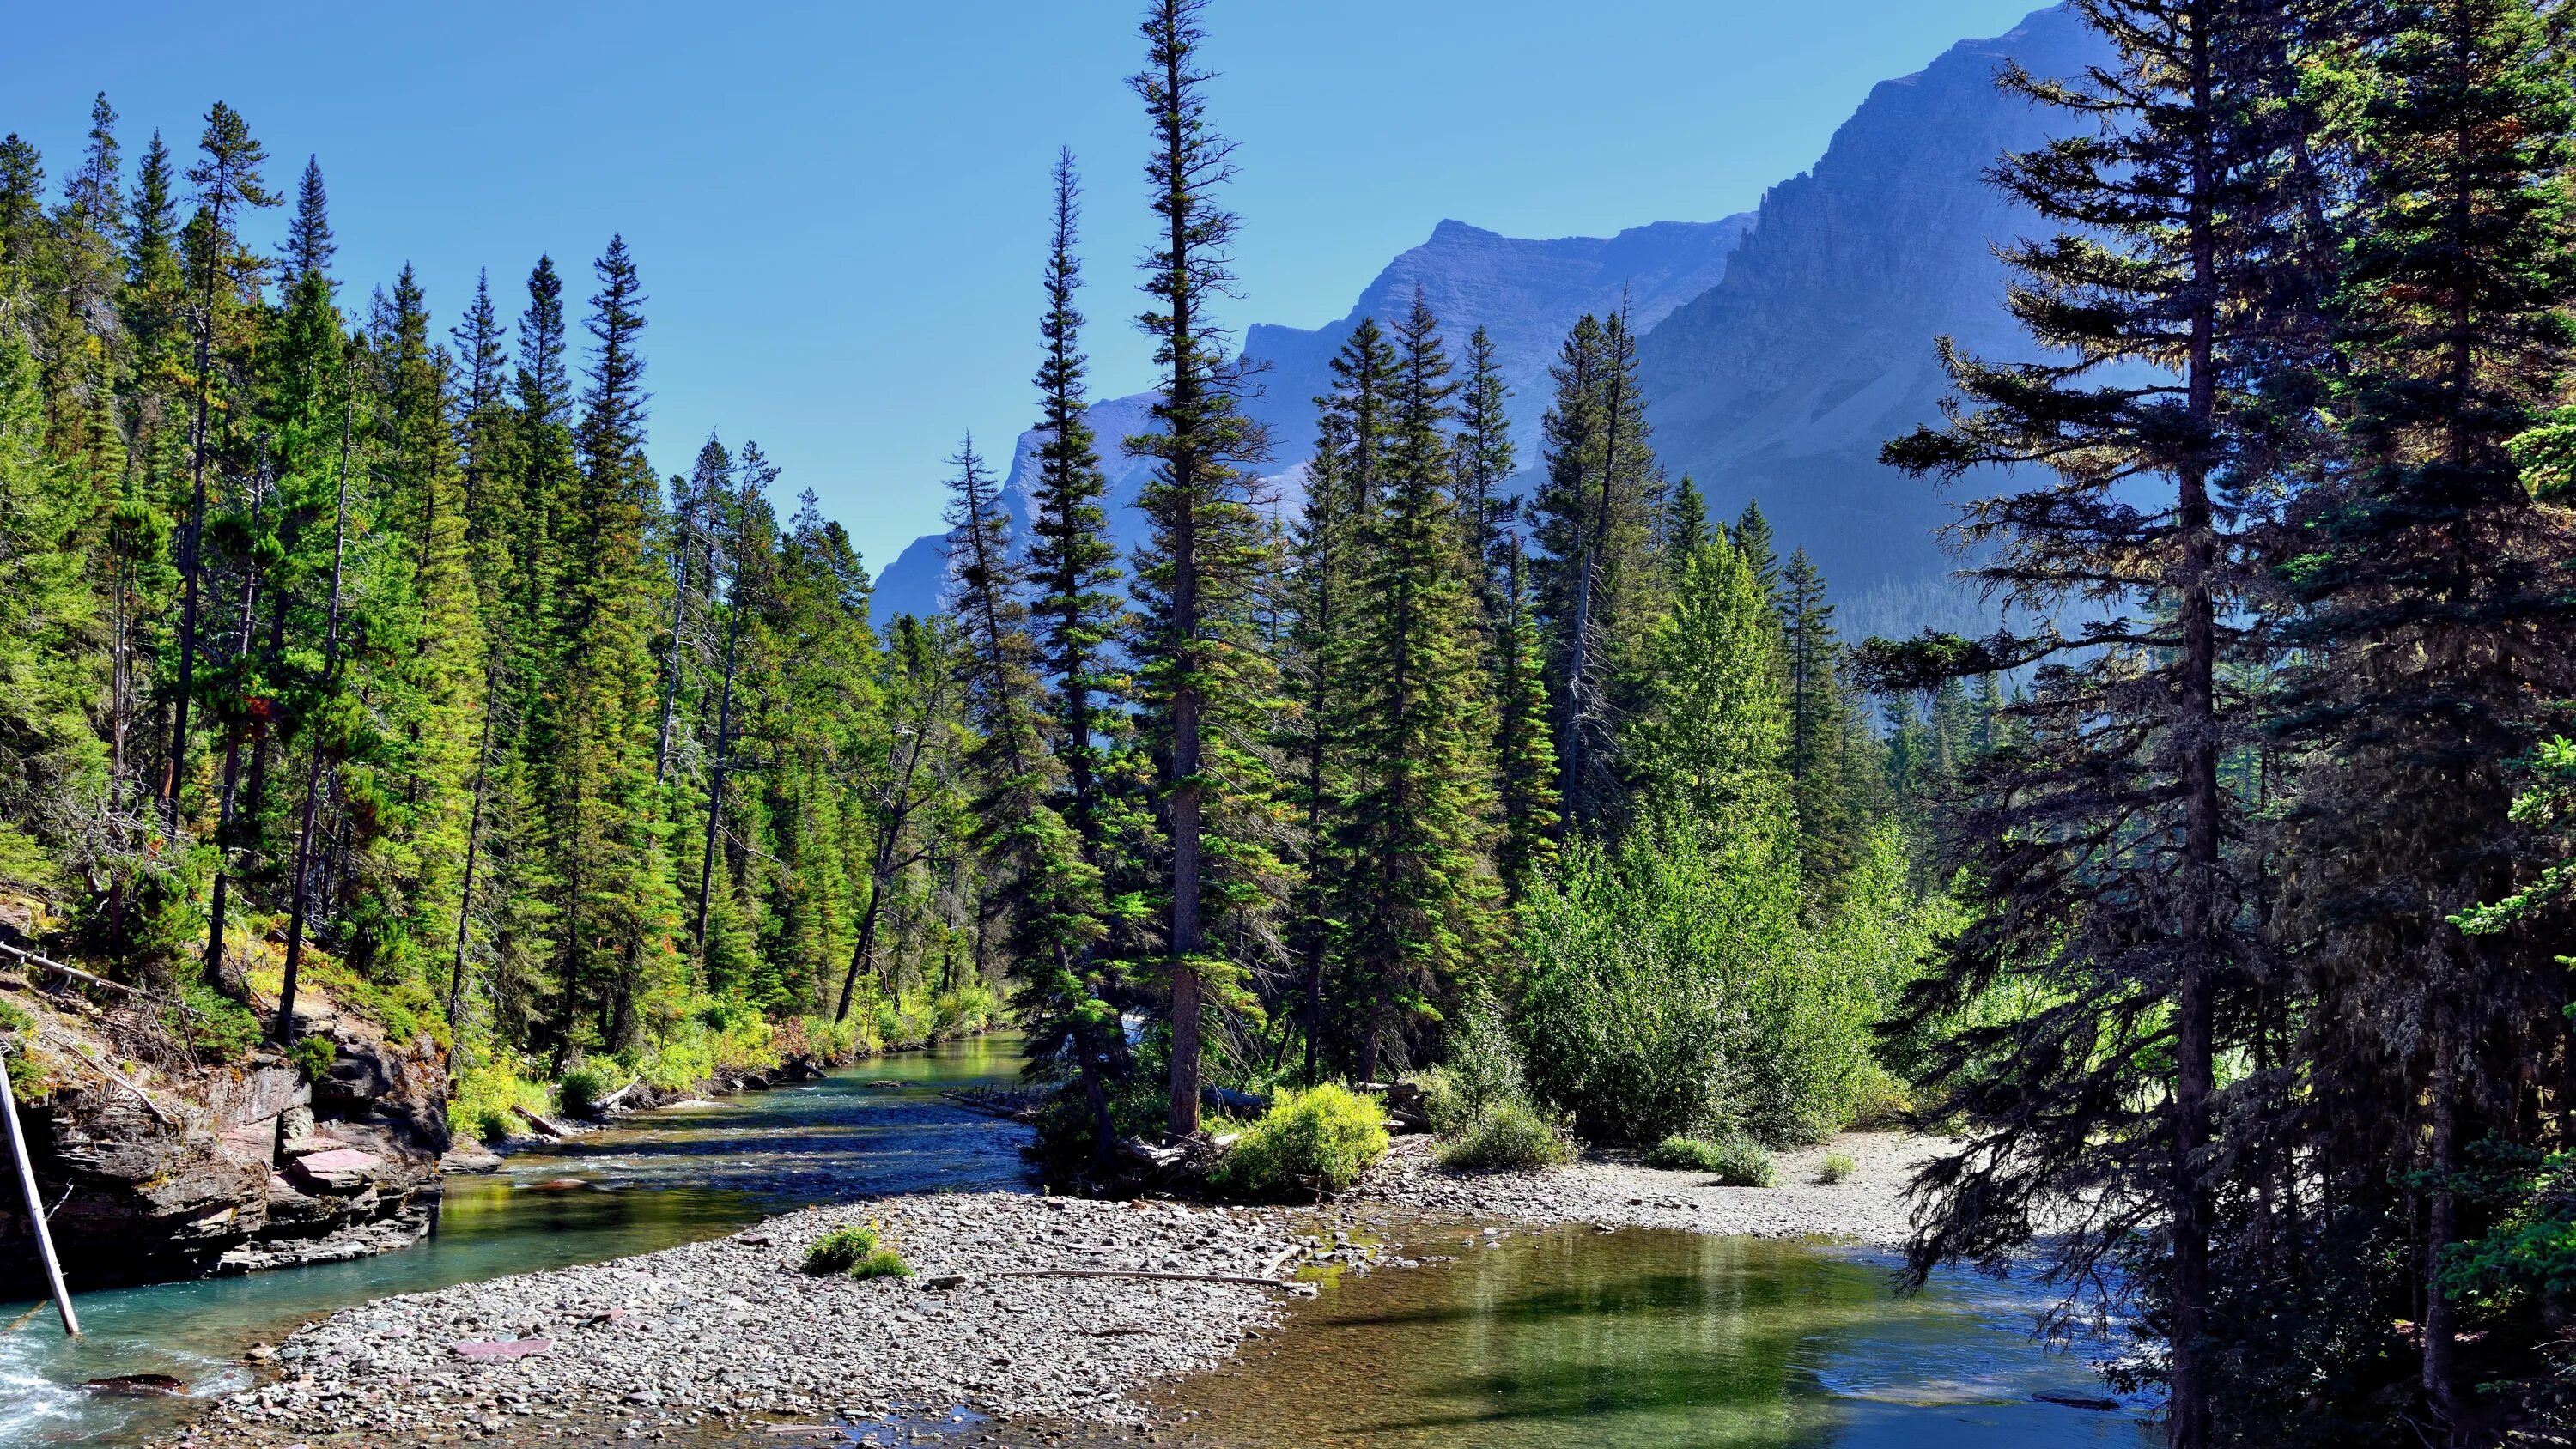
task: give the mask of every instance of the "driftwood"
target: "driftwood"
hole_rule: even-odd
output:
[[[558,1139],[571,1135],[569,1128],[523,1106],[513,1108],[540,1136]]]
[[[86,985],[98,987],[133,997],[151,997],[151,993],[68,966],[4,940],[0,940],[0,953],[28,965]]]
[[[644,1079],[639,1075],[623,1087],[592,1104],[589,1115],[604,1116],[620,1108],[625,1099],[644,1083]]]
[[[1260,1275],[1266,1279],[1275,1279],[1288,1263],[1304,1251],[1302,1245],[1292,1245],[1282,1250],[1266,1263]]]

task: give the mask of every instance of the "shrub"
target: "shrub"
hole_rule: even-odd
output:
[[[1576,1148],[1570,1129],[1522,1100],[1509,1100],[1487,1106],[1440,1146],[1437,1156],[1440,1165],[1454,1170],[1481,1171],[1524,1169],[1562,1165],[1573,1160]]]
[[[1349,1187],[1389,1148],[1381,1109],[1375,1101],[1332,1083],[1304,1091],[1281,1091],[1268,1114],[1244,1132],[1217,1171],[1218,1185],[1253,1198],[1275,1199],[1340,1191]]]
[[[602,1099],[618,1090],[626,1081],[612,1061],[593,1058],[580,1061],[566,1071],[555,1087],[556,1097],[562,1111],[567,1114],[578,1115],[590,1113]]]
[[[1660,1141],[1645,1155],[1648,1164],[1659,1168],[1708,1172],[1723,1186],[1767,1187],[1775,1180],[1776,1166],[1770,1154],[1760,1144],[1744,1138],[1730,1138],[1718,1141],[1675,1134]]]
[[[519,1109],[540,1113],[548,1107],[545,1087],[522,1076],[512,1063],[505,1060],[468,1066],[459,1073],[455,1093],[447,1107],[452,1132],[490,1144],[517,1135],[523,1130]]]
[[[1856,1164],[1853,1158],[1845,1154],[1835,1153],[1827,1156],[1818,1169],[1817,1180],[1824,1185],[1835,1185],[1848,1180],[1856,1171]]]
[[[263,1038],[262,1022],[246,1007],[192,975],[179,982],[179,1002],[172,1010],[172,1025],[182,1030],[192,1051],[202,1062],[219,1063],[235,1060]]]
[[[805,1272],[817,1275],[840,1274],[857,1280],[912,1276],[912,1270],[894,1250],[884,1244],[878,1227],[874,1224],[846,1225],[828,1232],[809,1248],[803,1265]]]
[[[308,1035],[296,1039],[289,1048],[287,1055],[307,1081],[317,1081],[328,1073],[337,1056],[337,1046],[331,1039],[322,1036]]]

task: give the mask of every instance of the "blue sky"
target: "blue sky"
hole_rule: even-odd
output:
[[[1144,239],[1139,112],[1121,82],[1137,63],[1132,0],[961,0],[923,5],[733,3],[317,5],[197,5],[96,2],[15,16],[5,127],[38,143],[57,182],[77,157],[93,91],[119,108],[129,163],[155,126],[184,154],[213,98],[242,110],[286,185],[315,152],[329,181],[345,299],[353,305],[410,260],[446,326],[487,266],[505,313],[516,315],[532,260],[550,251],[586,297],[591,257],[622,230],[647,285],[654,456],[668,473],[714,428],[732,443],[754,437],[783,468],[781,504],[811,486],[878,567],[938,520],[941,464],[969,428],[998,456],[1028,419],[1049,167],[1058,144],[1073,146],[1086,174],[1089,340],[1100,397],[1139,390],[1150,377],[1132,269]],[[2008,31],[2032,0],[1221,0],[1211,10],[1215,119],[1239,143],[1242,298],[1226,320],[1314,326],[1342,314],[1379,267],[1448,216],[1522,237],[1600,234],[1658,219],[1707,220],[1756,205],[1764,187],[1806,168],[1874,82],[1914,71],[1956,40]]]

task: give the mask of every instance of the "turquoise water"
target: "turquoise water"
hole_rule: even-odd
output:
[[[253,1382],[238,1357],[253,1341],[276,1341],[303,1321],[369,1299],[632,1254],[707,1238],[797,1206],[861,1195],[1005,1186],[1025,1182],[1018,1126],[954,1108],[936,1095],[944,1087],[1007,1084],[1017,1078],[1017,1039],[995,1036],[865,1062],[816,1082],[640,1115],[610,1129],[512,1157],[500,1173],[449,1178],[438,1231],[422,1244],[372,1258],[254,1275],[84,1293],[73,1283],[85,1336],[67,1341],[49,1306],[0,1304],[0,1382],[0,1446],[131,1445],[191,1415],[186,1402],[100,1397],[76,1388],[86,1378],[160,1372],[189,1382],[198,1396],[234,1392]]]

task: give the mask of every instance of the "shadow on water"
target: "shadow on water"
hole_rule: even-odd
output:
[[[1010,1084],[1018,1071],[1016,1037],[998,1035],[860,1063],[817,1082],[640,1115],[605,1131],[511,1156],[500,1173],[449,1178],[437,1233],[419,1245],[376,1257],[256,1275],[83,1293],[73,1284],[86,1335],[66,1341],[49,1308],[0,1338],[0,1445],[131,1444],[194,1413],[186,1402],[97,1398],[76,1388],[86,1378],[157,1372],[188,1381],[198,1397],[238,1391],[254,1381],[237,1357],[252,1341],[275,1341],[302,1321],[364,1300],[629,1255],[712,1237],[763,1217],[821,1201],[938,1189],[970,1190],[1022,1184],[1021,1128],[956,1108],[936,1095],[945,1087]],[[0,1305],[0,1325],[17,1319],[31,1304]]]

